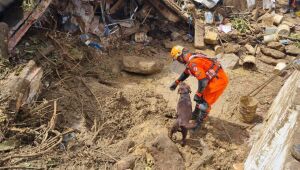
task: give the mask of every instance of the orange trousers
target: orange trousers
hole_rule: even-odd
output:
[[[217,75],[217,77],[213,78],[208,84],[204,91],[203,92],[203,97],[208,104],[209,104],[209,108],[216,102],[219,97],[223,92],[227,86],[228,84],[228,78],[226,74],[223,70],[224,69],[220,69]]]

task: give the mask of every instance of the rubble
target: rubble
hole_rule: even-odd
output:
[[[263,54],[268,55],[266,56],[270,56],[276,59],[281,59],[285,58],[286,55],[282,52],[277,50],[265,47],[264,46],[261,50]]]
[[[281,43],[277,42],[269,42],[267,45],[267,47],[278,50],[282,52],[284,52],[284,47]]]
[[[195,47],[200,49],[205,47],[204,38],[204,33],[205,35],[204,28],[204,24],[202,20],[198,19],[195,22],[195,29],[194,44]]]
[[[225,45],[224,43],[225,49],[225,53],[237,53],[240,49],[240,45],[239,44],[231,43],[226,43]]]
[[[124,56],[123,59],[122,63],[123,65],[123,70],[127,71],[128,72],[140,74],[148,75],[160,72],[163,68],[163,65],[158,62],[153,60],[135,56]]]
[[[300,48],[294,45],[287,45],[286,47],[285,45],[285,50],[287,54],[295,55],[299,55],[300,53]]]
[[[241,57],[242,63],[240,64],[242,64],[244,68],[248,69],[252,69],[256,68],[256,58],[252,55],[246,55]]]
[[[287,60],[279,59],[275,59],[271,57],[265,56],[267,55],[263,55],[258,59],[265,63],[271,65],[276,66],[278,63],[283,62],[287,63],[288,61]]]
[[[248,51],[250,53],[248,54],[255,55],[256,51],[255,52],[255,48],[253,48],[250,44],[246,44],[245,47]]]
[[[222,55],[222,53],[220,56],[220,54],[216,56],[222,65],[223,68],[228,69],[232,69],[236,68],[236,65],[237,67],[239,61],[239,57],[236,55],[232,53],[230,54],[226,54]]]
[[[218,33],[213,30],[214,29],[208,26],[206,28],[205,26],[204,41],[206,44],[214,45],[217,45],[219,43],[218,40]]]

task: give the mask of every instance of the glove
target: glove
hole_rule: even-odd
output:
[[[202,103],[200,102],[204,99],[202,99],[202,94],[198,92],[197,91],[194,97],[194,101],[196,101],[196,103]]]
[[[169,87],[171,91],[174,91],[177,87],[180,81],[178,80],[177,80],[173,82],[170,87]]]

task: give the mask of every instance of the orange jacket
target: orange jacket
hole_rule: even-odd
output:
[[[201,54],[195,54],[198,56],[192,56],[194,55],[190,53],[186,55],[185,56],[186,68],[185,73],[192,75],[198,79],[199,80],[203,80],[201,79],[207,78],[209,79],[206,73],[210,70],[212,65],[214,61]],[[224,91],[228,83],[228,79],[226,74],[222,68],[220,68],[217,72],[216,77],[215,77],[210,80],[209,80],[208,84],[203,92],[203,96],[209,105],[212,105]],[[213,69],[216,71],[218,66],[216,64]]]

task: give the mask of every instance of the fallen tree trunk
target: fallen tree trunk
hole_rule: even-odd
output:
[[[260,169],[284,169],[284,163],[288,154],[289,141],[294,132],[299,114],[299,110],[291,109],[294,101],[297,94],[297,90],[300,86],[300,71],[294,71],[285,84],[281,89],[272,104],[267,114],[264,127],[260,134],[260,138],[254,143],[246,161],[244,165],[245,170]]]

